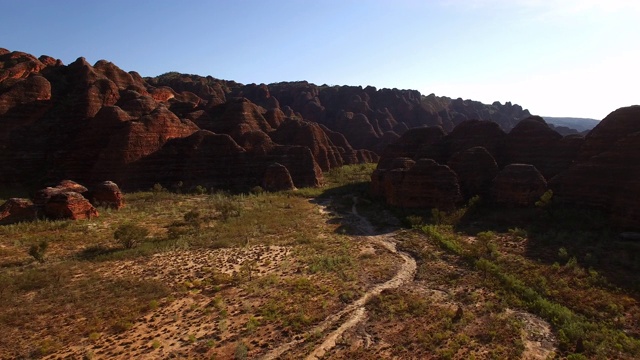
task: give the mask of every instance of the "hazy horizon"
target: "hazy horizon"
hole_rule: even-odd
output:
[[[329,0],[310,2],[300,0],[264,1],[135,1],[114,0],[108,3],[73,0],[58,2],[39,0],[12,1],[0,0],[3,6],[0,27],[3,36],[0,47],[58,58],[68,64],[83,56],[92,64],[101,59],[110,61],[126,71],[136,71],[145,76],[154,76],[171,71],[208,76],[247,84],[305,80],[316,84],[373,86],[380,88],[415,89],[426,95],[430,94],[492,103],[496,101],[517,103],[533,113],[556,117],[602,118],[618,108],[639,103],[632,86],[640,81],[640,52],[633,45],[640,36],[640,27],[636,20],[640,12],[640,2],[615,0],[609,2],[568,0],[488,0],[382,1]]]

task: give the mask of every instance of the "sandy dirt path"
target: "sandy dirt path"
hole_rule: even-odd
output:
[[[366,318],[365,304],[372,297],[380,294],[383,290],[396,288],[413,280],[416,272],[416,261],[408,254],[397,250],[393,239],[393,234],[376,235],[374,228],[367,219],[357,213],[357,198],[355,198],[351,213],[357,220],[355,226],[368,241],[379,244],[391,252],[398,255],[403,261],[399,270],[393,278],[388,281],[375,286],[369,290],[365,294],[341,311],[329,317],[308,333],[322,333],[341,322],[340,326],[324,336],[323,342],[312,351],[306,358],[310,360],[319,359],[326,355],[330,350],[336,346],[336,342],[343,333],[357,325]],[[305,336],[281,345],[268,353],[262,358],[266,360],[277,359],[304,341]]]

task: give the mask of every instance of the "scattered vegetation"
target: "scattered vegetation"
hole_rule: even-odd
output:
[[[194,351],[184,356],[201,357],[251,358],[261,356],[267,343],[304,336],[303,348],[308,350],[326,334],[309,330],[361,297],[372,285],[386,281],[396,273],[399,259],[378,246],[364,242],[347,213],[356,199],[359,213],[367,216],[379,229],[398,225],[387,216],[393,212],[410,228],[395,234],[399,249],[412,255],[418,263],[416,283],[372,296],[366,304],[369,316],[366,329],[372,337],[393,344],[383,356],[376,356],[368,347],[340,346],[340,357],[369,359],[383,357],[414,358],[522,358],[529,325],[521,314],[533,314],[551,324],[558,357],[570,359],[589,358],[640,358],[638,293],[640,260],[637,244],[616,242],[599,213],[559,208],[545,193],[538,208],[525,211],[494,209],[473,198],[464,208],[453,211],[408,212],[390,209],[368,197],[368,180],[374,165],[357,165],[333,170],[325,175],[326,187],[274,193],[255,188],[247,193],[212,192],[204,188],[164,187],[158,183],[149,191],[126,194],[127,206],[119,211],[103,211],[99,218],[83,221],[39,221],[0,226],[0,331],[7,341],[0,345],[0,352],[10,358],[35,358],[62,351],[72,343],[105,347],[105,340],[129,334],[143,321],[157,321],[174,307],[181,309],[169,320],[183,323],[190,315],[214,326],[208,332],[184,331],[178,337]],[[202,256],[204,265],[195,270],[174,262],[169,270],[154,261],[187,253]],[[170,343],[155,333],[144,340],[145,351],[164,351]],[[92,347],[79,356],[105,357],[98,347]],[[123,267],[123,260],[131,260],[117,276],[114,271]],[[317,202],[327,206],[324,213],[318,212]],[[340,341],[349,343],[347,334]]]

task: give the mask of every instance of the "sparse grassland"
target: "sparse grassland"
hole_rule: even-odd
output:
[[[127,206],[119,211],[100,209],[101,216],[87,221],[38,221],[0,227],[0,333],[4,334],[0,346],[0,357],[42,357],[51,354],[92,354],[99,357],[121,357],[139,346],[147,351],[156,351],[160,357],[184,353],[239,356],[259,351],[257,344],[283,340],[322,320],[345,305],[374,282],[393,274],[393,256],[360,257],[359,244],[335,230],[340,226],[305,195],[319,190],[303,189],[297,192],[234,194],[223,193],[185,195],[154,188],[148,192],[126,194]],[[322,189],[325,193],[341,187],[360,188],[373,167],[366,165],[341,169],[327,175],[330,185]],[[185,344],[174,344],[168,336],[150,330],[152,323],[168,319],[167,328],[185,332]],[[217,329],[201,328],[202,319],[213,319]],[[364,270],[378,276],[360,276]],[[143,330],[155,336],[147,340]]]
[[[84,221],[40,221],[0,226],[0,358],[194,358],[199,359],[258,358],[277,346],[291,343],[293,347],[278,358],[305,358],[349,315],[342,315],[330,329],[318,330],[317,325],[347,308],[374,287],[394,277],[403,261],[378,242],[363,234],[350,212],[355,201],[358,212],[418,263],[414,280],[368,298],[363,322],[343,333],[325,359],[427,358],[431,359],[606,358],[634,359],[640,357],[640,309],[638,302],[640,256],[636,244],[616,242],[597,214],[553,208],[553,204],[531,211],[492,209],[473,202],[453,212],[430,211],[416,212],[390,209],[366,195],[373,165],[356,165],[333,170],[325,175],[326,187],[274,193],[255,190],[247,194],[209,193],[203,188],[193,194],[178,194],[156,186],[152,191],[126,194],[127,206],[119,211],[100,209],[101,217]]]

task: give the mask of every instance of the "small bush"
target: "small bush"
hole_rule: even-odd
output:
[[[31,245],[27,253],[40,263],[43,263],[45,260],[45,253],[48,247],[48,243],[46,240],[42,240],[40,243]]]
[[[234,354],[234,359],[240,360],[243,359],[247,359],[248,357],[248,350],[247,345],[243,342],[239,342],[236,346]]]
[[[155,183],[151,189],[151,191],[155,194],[157,194],[167,192],[167,189],[163,187],[160,183]]]
[[[193,188],[192,193],[199,195],[203,195],[207,193],[207,189],[203,186],[201,185],[197,185],[197,186]]]
[[[145,228],[134,224],[124,224],[120,226],[115,230],[114,235],[114,239],[118,241],[124,248],[129,249],[136,247],[150,232]]]

